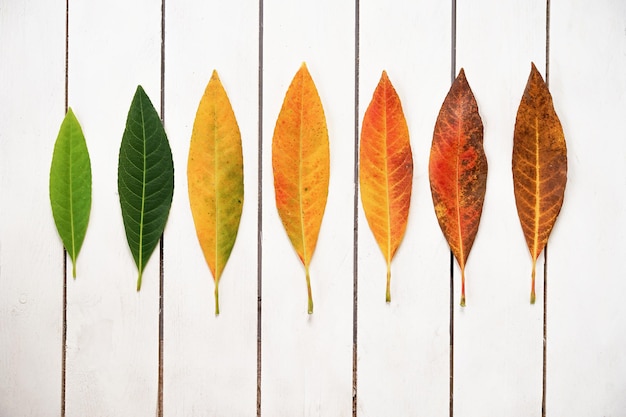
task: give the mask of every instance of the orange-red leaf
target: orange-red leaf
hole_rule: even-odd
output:
[[[275,128],[272,147],[272,160],[277,209],[288,236],[305,268],[308,294],[308,312],[312,313],[313,307],[309,271],[310,262],[315,249],[327,199],[330,167],[328,134],[324,112],[318,92],[305,64],[302,64],[287,91]]]
[[[515,199],[522,228],[533,262],[532,273],[531,303],[535,302],[535,271],[537,258],[543,250],[562,206],[567,178],[567,158],[566,145],[562,127],[554,108],[551,95],[546,84],[533,63],[531,71],[517,114],[514,135],[513,157],[512,159]]]
[[[244,194],[242,145],[240,131],[230,102],[216,71],[214,71],[198,107],[191,138],[188,160],[188,189],[191,209],[198,238],[206,260],[215,279],[215,313],[219,315],[219,303],[218,288],[221,276],[233,248],[238,231],[242,210]]]
[[[360,148],[360,185],[363,208],[370,227],[387,263],[387,280],[386,301],[390,302],[390,289],[391,261],[406,232],[411,195],[413,164],[408,128],[399,97],[384,71],[363,119]]]
[[[478,230],[486,188],[487,174],[488,170],[486,157],[483,148],[483,125],[478,110],[477,103],[462,68],[443,103],[436,122],[431,150],[429,168],[430,183],[435,210],[440,226],[460,266],[462,277],[462,286],[461,305],[465,306],[465,266]]]

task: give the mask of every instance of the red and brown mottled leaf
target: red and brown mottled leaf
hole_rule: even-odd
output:
[[[462,285],[461,306],[465,306],[465,268],[469,254],[478,230],[485,194],[488,168],[483,146],[483,125],[478,110],[477,103],[462,68],[444,101],[435,125],[429,165],[429,173],[431,189],[436,215],[443,233],[461,269]]]
[[[532,270],[531,303],[535,303],[535,272],[537,258],[543,250],[562,206],[567,178],[567,158],[566,145],[562,127],[554,108],[551,95],[546,84],[533,63],[531,71],[517,114],[514,135],[513,156],[512,160],[514,188],[517,209],[523,231],[533,261]]]
[[[390,291],[391,261],[403,238],[407,225],[411,196],[413,164],[408,128],[400,100],[385,71],[383,71],[382,76],[364,116],[362,128],[360,148],[360,186],[363,208],[370,227],[387,263],[387,278],[386,301],[390,303]]]

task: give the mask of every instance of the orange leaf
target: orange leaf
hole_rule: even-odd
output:
[[[536,261],[546,244],[562,205],[567,178],[567,158],[566,145],[562,127],[553,105],[552,98],[547,86],[533,63],[531,71],[517,114],[514,135],[513,157],[512,159],[515,199],[519,218],[532,259],[531,303],[535,303],[535,277]]]
[[[387,263],[387,278],[386,301],[390,302],[391,261],[406,232],[411,195],[413,164],[408,128],[403,112],[400,100],[385,71],[384,71],[363,119],[360,148],[360,180],[362,204],[369,225]]]
[[[483,125],[478,110],[477,103],[462,68],[459,74],[453,83],[440,111],[435,126],[429,164],[430,185],[437,218],[450,247],[460,266],[462,278],[461,306],[465,306],[465,266],[478,230],[485,194],[488,168],[483,146]]]
[[[315,249],[328,195],[330,163],[328,134],[324,112],[317,90],[304,62],[289,87],[276,123],[272,147],[272,160],[277,209],[288,236],[305,268],[308,296],[308,313],[313,313],[313,306],[309,270],[310,262]]]
[[[215,281],[215,313],[219,314],[218,286],[224,268],[232,251],[238,231],[243,206],[243,162],[241,136],[231,104],[215,70],[199,104],[193,128],[188,159],[188,189],[191,209],[199,241]]]

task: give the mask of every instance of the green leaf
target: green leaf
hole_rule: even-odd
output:
[[[138,86],[129,111],[120,149],[118,171],[118,189],[123,219],[128,243],[138,269],[137,291],[141,289],[142,273],[162,234],[167,220],[172,201],[174,184],[174,171],[171,151],[167,137],[160,118],[142,87]]]
[[[63,121],[55,144],[51,166],[49,188],[52,211],[56,226],[65,248],[72,261],[73,267],[73,277],[76,278],[76,260],[84,240],[90,215],[92,178],[90,159],[85,139],[80,125],[70,107]]]

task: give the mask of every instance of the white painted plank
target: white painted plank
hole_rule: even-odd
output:
[[[160,3],[148,0],[133,2],[118,0],[98,3],[70,2],[69,102],[82,124],[91,156],[93,183],[92,209],[89,227],[79,262],[76,280],[69,282],[67,313],[68,318],[66,403],[68,416],[155,415],[157,404],[159,261],[158,247],[144,271],[141,292],[136,291],[137,270],[126,241],[117,189],[117,169],[119,149],[129,107],[137,85],[141,83],[158,111],[160,104]]]
[[[264,2],[263,173],[263,188],[262,381],[262,414],[268,416],[345,416],[351,414],[352,381],[353,218],[354,92],[354,3],[328,0],[311,3],[275,0]],[[276,209],[271,158],[271,143],[276,120],[289,84],[304,60],[319,90],[328,125],[331,157],[329,196],[317,246],[311,265],[311,282],[315,313],[307,315],[307,295],[304,270],[284,230]]]
[[[386,267],[385,261],[365,218],[359,195],[358,334],[358,416],[409,415],[446,415],[449,405],[449,250],[435,217],[428,177],[428,163],[435,121],[450,84],[451,46],[451,11],[449,2],[406,2],[392,6],[386,1],[361,2],[360,36],[360,56],[359,127],[384,68],[401,99],[410,134],[414,165],[412,199],[406,235],[392,263],[391,304],[385,303]]]
[[[64,113],[65,6],[63,0],[41,3],[4,2],[0,7],[0,96],[2,102],[0,114],[0,391],[0,416],[58,416],[61,409],[63,256],[61,241],[56,231],[49,200],[49,172],[54,144]]]
[[[237,416],[254,416],[256,408],[257,254],[258,84],[258,0],[240,0],[219,3],[190,1],[166,3],[166,55],[165,125],[172,143],[176,173],[176,188],[169,226],[165,236],[164,347],[164,414],[170,416],[210,415]],[[187,185],[187,163],[191,133],[199,102],[214,69],[217,70],[230,99],[241,131],[244,157],[244,206],[238,237],[220,282],[220,315],[215,317],[214,282],[197,239],[189,204]]]
[[[548,265],[548,306],[547,415],[606,416],[622,416],[626,407],[626,358],[623,353],[626,342],[626,305],[623,300],[626,289],[623,262],[626,245],[626,219],[626,145],[623,125],[626,112],[626,82],[624,76],[626,69],[626,4],[620,0],[592,2],[551,2],[550,87],[558,114],[562,123],[568,147],[568,180],[563,207],[549,242]]]
[[[455,416],[497,415],[518,416],[539,415],[541,408],[542,376],[542,273],[538,273],[536,305],[530,305],[531,261],[518,218],[514,198],[511,163],[514,125],[517,110],[533,61],[543,75],[545,66],[545,1],[539,0],[512,3],[493,0],[457,3],[457,71],[464,66],[468,81],[476,97],[484,126],[484,144],[489,166],[486,197],[479,231],[466,268],[467,308],[455,307],[455,339],[454,402]],[[460,280],[456,281],[455,302],[460,297]],[[459,269],[455,265],[455,277],[460,277]],[[538,263],[538,270],[542,270],[542,257]]]

